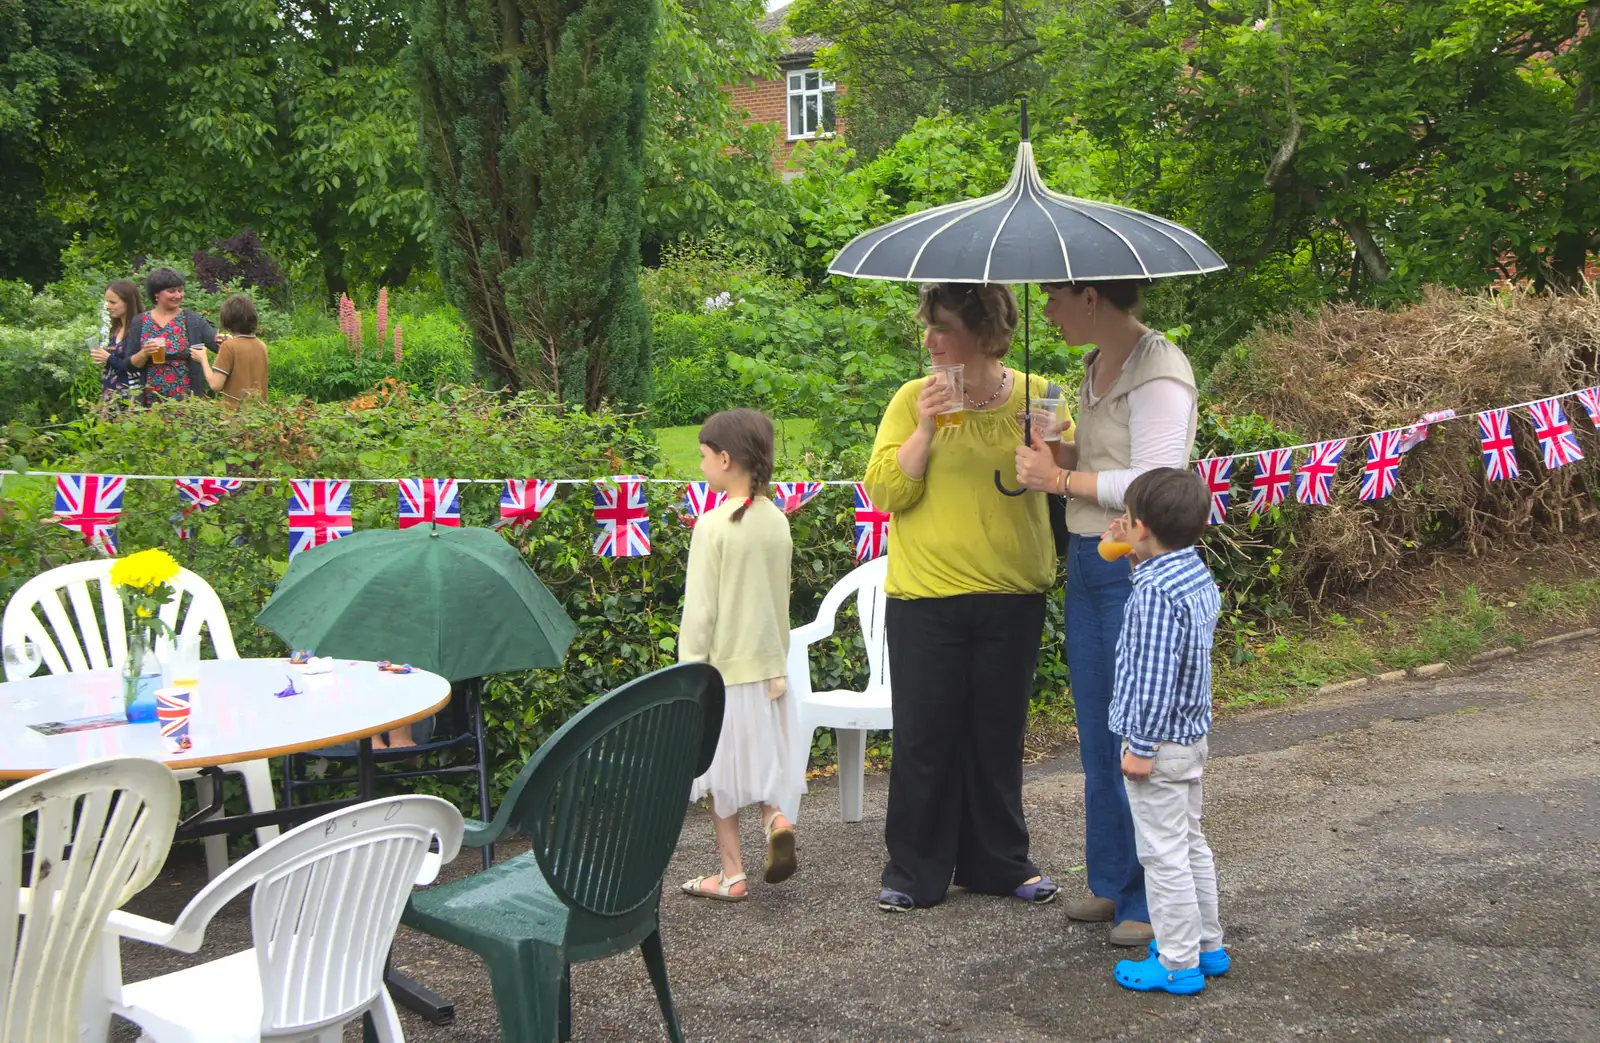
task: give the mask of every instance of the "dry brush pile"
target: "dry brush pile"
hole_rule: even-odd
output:
[[[1467,296],[1434,290],[1403,311],[1338,305],[1258,331],[1213,371],[1209,391],[1230,409],[1259,413],[1308,442],[1407,426],[1429,411],[1453,407],[1463,415],[1600,385],[1600,297],[1593,283],[1581,294],[1556,297],[1515,290]],[[1399,490],[1392,499],[1363,504],[1356,499],[1366,440],[1351,438],[1331,507],[1288,508],[1285,523],[1293,529],[1284,561],[1307,595],[1357,590],[1398,565],[1413,564],[1437,549],[1464,546],[1475,555],[1504,542],[1600,533],[1600,448],[1594,428],[1574,398],[1562,401],[1586,459],[1558,470],[1546,470],[1526,409],[1513,411],[1512,428],[1522,474],[1510,481],[1486,481],[1476,422],[1468,418],[1434,426],[1427,441],[1403,457]]]

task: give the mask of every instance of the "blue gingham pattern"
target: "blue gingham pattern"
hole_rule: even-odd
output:
[[[1117,647],[1116,672],[1109,718],[1110,731],[1127,739],[1131,750],[1139,756],[1154,756],[1157,745],[1166,742],[1188,745],[1208,733],[1211,721],[1211,654],[1221,603],[1215,582],[1194,548],[1190,547],[1154,557],[1136,567]]]

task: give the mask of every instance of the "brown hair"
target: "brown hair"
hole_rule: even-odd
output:
[[[928,283],[921,285],[916,318],[924,324],[933,323],[936,309],[956,317],[967,331],[976,336],[985,354],[992,358],[1003,358],[1010,348],[1013,335],[1018,325],[1019,312],[1015,295],[1008,285],[996,284]]]
[[[740,521],[755,496],[766,494],[772,477],[775,435],[772,421],[762,412],[747,407],[717,413],[706,419],[699,432],[698,441],[716,452],[727,452],[734,463],[750,472],[751,485],[745,502],[735,510],[731,517],[734,522]]]
[[[108,284],[107,289],[120,299],[125,304],[125,312],[121,321],[121,329],[125,337],[131,328],[132,321],[143,311],[140,294],[137,285],[129,279],[117,279]]]
[[[1137,476],[1126,489],[1125,500],[1130,517],[1145,524],[1157,541],[1165,548],[1174,550],[1194,545],[1205,531],[1210,513],[1210,493],[1204,481],[1192,471],[1169,468],[1155,468]]]
[[[1070,290],[1075,296],[1080,296],[1089,287],[1094,287],[1102,299],[1123,312],[1133,313],[1139,309],[1142,303],[1141,295],[1143,286],[1149,285],[1149,280],[1127,279],[1084,282],[1043,283],[1045,290],[1062,289]]]
[[[248,336],[254,335],[258,327],[258,316],[252,300],[247,294],[235,293],[226,299],[220,310],[220,321],[224,330]]]

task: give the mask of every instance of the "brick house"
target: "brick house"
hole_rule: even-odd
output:
[[[746,112],[745,124],[772,123],[778,125],[779,133],[773,165],[788,178],[798,173],[787,169],[788,162],[798,142],[830,137],[843,130],[836,114],[837,85],[825,79],[812,63],[815,53],[826,42],[817,35],[788,35],[785,23],[790,7],[786,4],[770,11],[758,24],[766,34],[781,34],[784,39],[778,79],[748,80],[733,88],[733,101]]]

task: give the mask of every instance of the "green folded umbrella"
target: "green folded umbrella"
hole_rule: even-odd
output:
[[[313,649],[318,655],[406,663],[455,681],[501,672],[559,666],[577,627],[515,549],[489,529],[419,526],[404,530],[364,530],[299,554],[256,620],[297,649]]]

